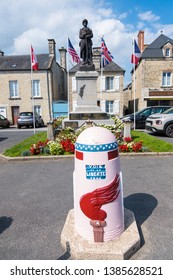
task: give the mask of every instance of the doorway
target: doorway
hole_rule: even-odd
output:
[[[15,126],[17,124],[17,120],[19,115],[19,106],[13,106],[11,107],[12,109],[12,121]]]

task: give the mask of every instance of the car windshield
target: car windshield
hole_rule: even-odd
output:
[[[171,108],[170,108],[163,112],[162,114],[173,114],[173,107]]]
[[[142,114],[140,113],[145,114],[146,114],[146,112],[150,111],[150,109],[146,110],[147,109],[142,109],[140,110],[135,112],[135,115]],[[134,116],[134,113],[130,114],[133,116]]]
[[[19,116],[32,116],[34,114],[31,112],[24,112],[19,114],[21,115]]]

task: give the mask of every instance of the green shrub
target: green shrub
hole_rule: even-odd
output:
[[[30,150],[24,150],[21,154],[21,156],[24,156],[22,157],[26,156],[30,156],[31,154]]]

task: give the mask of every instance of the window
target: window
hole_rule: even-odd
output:
[[[110,114],[113,114],[114,112],[114,101],[106,101],[106,112]]]
[[[162,77],[162,86],[171,86],[171,72],[163,72]]]
[[[41,116],[41,106],[39,105],[34,105],[34,111],[37,115]]]
[[[170,48],[166,48],[165,52],[165,56],[168,57],[170,57]]]
[[[106,90],[113,90],[114,88],[114,77],[113,76],[111,77],[106,77],[105,84]]]
[[[41,96],[40,91],[40,81],[38,80],[33,80],[33,97],[40,97]]]
[[[9,81],[10,96],[10,98],[14,98],[19,97],[18,85],[18,81]]]

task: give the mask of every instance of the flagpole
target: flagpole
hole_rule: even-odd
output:
[[[136,66],[135,61],[133,61],[134,63],[134,131],[136,128],[136,118],[135,114],[136,110],[136,72],[135,74],[136,69],[135,71]],[[133,52],[132,51],[133,55],[133,59],[135,59],[134,56],[135,55],[134,50],[134,38],[132,42]]]
[[[35,133],[35,116],[34,103],[33,88],[33,76],[32,61],[32,45],[31,47],[31,51],[30,49],[31,55],[30,54],[31,60],[31,93],[32,105],[33,119],[34,135]]]
[[[103,63],[102,50],[101,51],[101,80],[100,87],[101,85],[101,89],[100,93],[101,91],[101,96],[100,97],[101,103],[102,103],[103,99]],[[101,105],[101,109],[102,109],[102,105],[103,104],[99,104]],[[103,35],[101,38],[101,43],[102,41],[102,39]]]
[[[134,131],[136,128],[136,118],[135,114],[136,110],[136,72],[135,74],[136,70],[135,71],[136,66],[135,68],[136,65],[134,65]]]
[[[100,82],[100,87],[101,87],[100,92],[101,94],[100,94],[100,99],[102,103],[102,99],[103,99],[103,91],[102,91],[102,88],[103,88],[103,82],[102,79],[103,79],[102,54],[101,54],[101,82]],[[103,108],[101,107],[101,108]],[[102,106],[102,105],[101,105]]]
[[[102,54],[101,56],[101,103],[103,100],[103,71],[102,58]]]
[[[68,53],[72,56],[72,60],[77,63],[80,64],[80,59],[71,42],[68,36]],[[71,62],[72,66],[74,67],[74,66],[70,60],[68,58],[68,62]],[[68,65],[68,77],[69,75],[69,63]],[[69,102],[70,100],[70,89],[69,91]],[[73,103],[73,99],[71,96],[71,100]],[[69,103],[69,109],[70,107],[70,101]],[[73,108],[73,104],[72,102],[72,106]]]
[[[68,103],[68,120],[70,116],[70,92],[69,87],[70,89],[69,84],[69,59],[68,44],[68,40],[69,36],[67,39],[67,63],[68,61],[67,66],[67,89]]]

